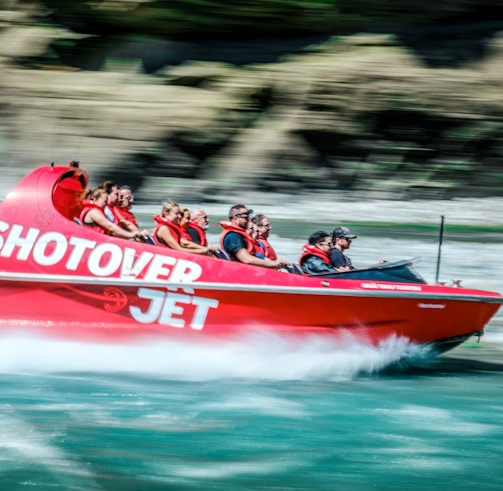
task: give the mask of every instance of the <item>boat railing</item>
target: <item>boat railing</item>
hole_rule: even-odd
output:
[[[325,273],[316,274],[311,276],[323,278],[352,279],[361,279],[379,281],[404,282],[409,283],[418,283],[427,284],[423,277],[414,269],[413,265],[421,260],[420,256],[409,259],[383,263],[374,265],[367,268],[353,270],[345,272]]]

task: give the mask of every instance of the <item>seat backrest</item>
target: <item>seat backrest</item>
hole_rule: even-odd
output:
[[[225,250],[219,249],[214,252],[214,256],[219,259],[228,260],[230,261],[231,259],[229,255],[227,254]]]
[[[85,178],[73,169],[72,169],[65,173],[53,189],[52,199],[55,207],[62,215],[71,220],[79,216],[82,209],[82,198],[85,188]]]

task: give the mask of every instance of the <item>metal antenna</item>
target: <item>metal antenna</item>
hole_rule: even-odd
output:
[[[435,283],[437,283],[438,284],[441,255],[441,251],[443,239],[444,227],[444,220],[445,216],[441,215],[441,220],[439,234],[439,239],[438,250],[437,259],[436,272]]]

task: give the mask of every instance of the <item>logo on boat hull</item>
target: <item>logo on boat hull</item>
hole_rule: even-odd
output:
[[[391,291],[389,290],[402,291],[422,291],[422,287],[420,285],[408,284],[398,284],[386,283],[366,282],[362,282],[361,285],[362,288],[376,290],[386,290]]]
[[[447,306],[444,304],[438,304],[424,303],[420,303],[418,304],[419,308],[430,309],[443,309]]]
[[[60,232],[50,231],[41,233],[40,229],[31,227],[26,230],[22,225],[11,225],[4,221],[0,221],[0,258],[16,259],[23,262],[32,262],[39,266],[46,267],[48,273],[64,273],[68,271],[75,272],[79,274],[100,277],[140,278],[146,281],[167,280],[171,282],[190,283],[201,277],[202,269],[200,265],[192,261],[146,251],[138,251],[131,247],[122,247],[112,242],[97,243],[96,241],[74,236],[67,237]],[[3,232],[10,231],[5,238]]]
[[[138,322],[148,324],[156,322],[163,325],[168,325],[178,328],[184,328],[187,324],[191,329],[202,330],[205,324],[209,309],[218,307],[219,302],[215,299],[194,296],[170,291],[166,292],[154,289],[144,288],[138,288],[138,298],[150,300],[150,304],[146,310],[142,311],[138,306],[130,306],[130,312],[133,318]],[[193,293],[192,289],[185,288],[185,293]]]
[[[202,275],[202,267],[195,262],[126,246],[122,247],[116,243],[109,241],[99,243],[93,240],[75,236],[65,236],[62,232],[50,231],[43,231],[34,227],[27,228],[18,224],[11,225],[4,221],[0,221],[0,263],[2,258],[35,265],[36,271],[48,274],[66,274],[70,272],[84,276],[118,278],[136,278],[147,282],[164,281],[186,285],[196,281]],[[197,330],[202,330],[206,322],[209,311],[218,307],[219,303],[216,299],[195,296],[191,288],[182,286],[184,293],[141,287],[137,290],[138,305],[129,305],[129,312],[136,321],[143,324],[157,323],[178,328],[188,327]]]

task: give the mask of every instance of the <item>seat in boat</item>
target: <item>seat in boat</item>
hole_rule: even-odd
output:
[[[214,256],[219,259],[228,260],[230,261],[231,259],[229,255],[224,250],[220,249],[219,249],[214,252]]]
[[[75,217],[79,217],[82,207],[82,197],[87,185],[87,174],[77,167],[70,167],[68,172],[64,173],[56,184],[53,189],[52,198],[53,203],[58,212],[70,220],[74,220]]]

